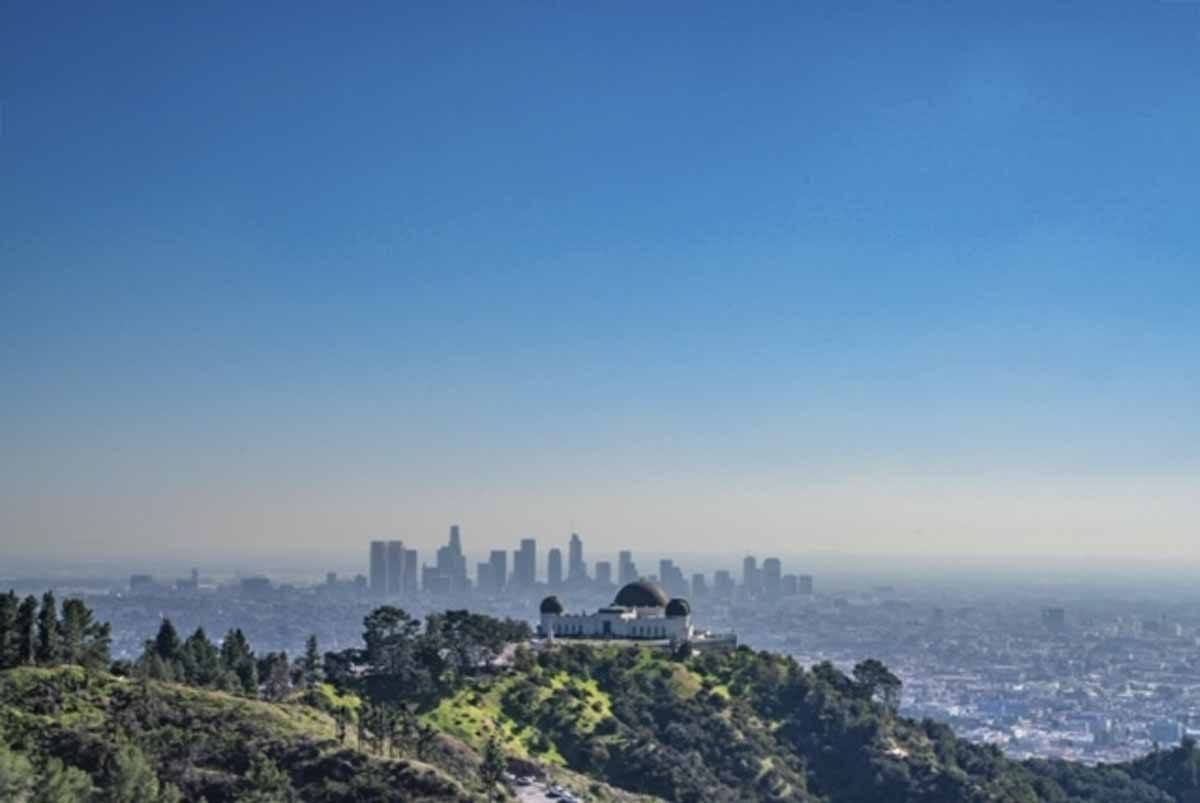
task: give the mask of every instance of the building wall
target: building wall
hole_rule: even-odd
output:
[[[541,614],[541,629],[544,634],[560,638],[580,637],[639,639],[664,639],[680,641],[691,639],[693,632],[691,617],[664,617],[659,609],[649,608],[620,611],[602,611],[592,614]],[[604,630],[608,622],[608,633]]]

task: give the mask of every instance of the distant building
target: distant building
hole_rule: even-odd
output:
[[[797,592],[802,595],[812,595],[814,591],[814,580],[812,575],[802,574],[797,576]]]
[[[792,574],[786,574],[781,578],[780,595],[786,597],[796,596],[798,593],[798,579],[796,575]]]
[[[595,584],[599,587],[604,588],[611,587],[613,583],[612,563],[608,561],[597,561],[595,565]]]
[[[512,585],[516,588],[524,590],[534,587],[536,580],[536,540],[531,538],[521,540],[519,549],[515,551],[513,556]]]
[[[572,533],[570,538],[569,545],[567,580],[568,584],[578,587],[586,584],[588,580],[588,574],[587,565],[583,557],[583,543],[578,533]]]
[[[691,595],[693,599],[701,599],[708,596],[708,587],[704,573],[693,573],[691,580]]]
[[[369,566],[370,588],[372,595],[383,598],[388,593],[387,544],[381,540],[376,540],[370,542],[370,562]]]
[[[681,569],[668,559],[664,559],[659,561],[659,581],[671,595],[678,596],[686,595],[688,590],[688,584]]]
[[[1053,632],[1060,632],[1066,629],[1066,625],[1065,610],[1060,607],[1049,607],[1043,609],[1041,616],[1042,622],[1045,627]]]
[[[338,581],[338,576],[336,572],[331,571],[326,573],[325,584],[329,587],[333,587],[337,585]]]
[[[158,584],[155,581],[153,576],[148,574],[134,574],[130,576],[129,587],[130,592],[135,594],[152,593],[159,590]]]
[[[387,541],[387,595],[398,596],[404,592],[405,550],[403,542],[398,540]]]
[[[492,575],[492,564],[489,562],[478,562],[476,572],[476,587],[480,593],[487,593],[495,591],[494,582]]]
[[[563,562],[562,553],[560,549],[556,547],[550,549],[548,553],[547,564],[547,582],[550,588],[556,590],[561,589],[563,584]]]
[[[762,590],[769,599],[776,599],[781,596],[781,590],[782,568],[780,559],[772,557],[764,559],[762,567]]]
[[[731,646],[736,645],[736,637],[731,634],[719,636],[694,628],[689,602],[680,598],[669,599],[661,586],[647,580],[639,580],[622,587],[611,605],[591,614],[568,614],[556,595],[547,597],[540,604],[538,634],[550,639],[565,638],[639,640],[654,640],[674,642],[692,642],[707,641]]]
[[[761,584],[760,575],[756,559],[752,556],[746,556],[743,561],[742,582],[742,588],[747,595],[755,595],[759,593]]]
[[[436,567],[440,575],[446,578],[452,590],[464,590],[468,585],[466,559],[462,549],[460,529],[458,525],[451,525],[448,544],[438,549],[436,555]]]
[[[404,577],[402,585],[405,594],[410,596],[415,595],[418,591],[419,556],[417,550],[413,549],[405,549],[404,553],[405,557],[404,564]]]
[[[508,574],[508,567],[507,552],[504,550],[491,550],[489,558],[491,569],[492,590],[498,594],[504,591],[507,582]]]
[[[240,590],[241,594],[249,596],[263,596],[269,594],[272,589],[272,584],[268,577],[260,576],[255,576],[241,579],[240,584]]]
[[[729,598],[733,596],[735,589],[735,583],[732,574],[727,570],[717,570],[714,575],[713,590],[715,595],[724,598]]]
[[[619,552],[618,561],[618,583],[622,586],[637,580],[638,576],[636,565],[633,560],[631,551],[627,550],[623,550]]]

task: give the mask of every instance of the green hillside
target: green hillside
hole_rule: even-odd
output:
[[[1060,761],[1015,762],[993,747],[962,741],[945,725],[901,717],[896,711],[901,682],[877,660],[862,661],[849,676],[826,663],[804,668],[788,657],[746,650],[696,654],[685,645],[674,652],[604,644],[531,645],[526,624],[457,611],[433,614],[420,621],[395,608],[379,608],[364,620],[364,647],[320,654],[314,639],[294,663],[284,654],[257,655],[236,628],[217,647],[201,630],[182,640],[166,620],[136,663],[106,664],[106,631],[73,602],[62,621],[48,614],[31,625],[35,603],[10,601],[8,610],[23,610],[18,625],[0,629],[0,705],[0,801],[30,803],[116,803],[344,801],[461,801],[513,799],[505,777],[530,775],[562,784],[593,803],[784,803],[1200,803],[1200,752],[1192,741],[1124,765],[1092,767]],[[66,661],[86,658],[88,669]],[[52,597],[42,607],[53,614]]]
[[[11,669],[0,674],[0,730],[9,765],[27,763],[35,772],[54,760],[84,772],[96,788],[109,793],[118,778],[127,779],[123,764],[149,768],[129,800],[146,799],[152,788],[161,799],[224,801],[292,799],[310,801],[391,800],[466,801],[476,799],[479,790],[470,776],[453,780],[441,770],[415,760],[383,758],[340,745],[335,737],[337,727],[332,717],[303,703],[270,703],[172,683],[132,680],[76,667]],[[22,800],[16,791],[0,785],[0,799]],[[79,795],[62,800],[88,799]],[[101,800],[123,798],[100,795]]]

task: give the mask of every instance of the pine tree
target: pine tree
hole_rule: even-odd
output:
[[[303,679],[306,686],[311,688],[319,683],[323,677],[320,654],[316,634],[309,636],[306,642],[305,654],[303,660]]]
[[[0,596],[0,669],[9,668],[17,664],[17,614],[19,606],[19,601],[14,591],[10,591]]]
[[[109,768],[106,800],[110,803],[141,803],[158,800],[161,789],[159,781],[152,767],[140,749],[133,745],[126,745],[118,750],[113,758]]]
[[[30,795],[35,788],[37,779],[33,766],[23,754],[12,751],[4,741],[0,738],[0,801],[21,801],[28,800]]]
[[[15,661],[16,665],[25,665],[33,663],[36,653],[36,626],[38,605],[37,600],[33,595],[29,595],[19,605],[16,618]]]
[[[222,665],[226,671],[234,673],[237,677],[243,693],[249,696],[256,696],[258,691],[258,679],[257,662],[248,642],[243,633],[239,628],[229,630],[221,644],[221,659]]]
[[[40,665],[47,666],[56,664],[60,659],[60,641],[59,624],[57,604],[53,592],[48,590],[43,594],[41,609],[38,615],[37,624],[37,641],[35,659]]]
[[[503,750],[495,733],[492,733],[485,746],[479,771],[481,780],[490,793],[502,779],[506,768],[506,761]]]
[[[164,617],[154,641],[154,651],[163,661],[173,662],[178,660],[181,647],[179,636],[171,620]]]

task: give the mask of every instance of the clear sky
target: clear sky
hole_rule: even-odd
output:
[[[1200,565],[1200,4],[1182,2],[538,3],[224,4],[125,3],[108,15],[75,4],[9,3],[0,13],[0,540],[10,556],[360,549],[368,537],[397,536],[428,549],[459,521],[472,548],[581,531],[594,549],[811,551],[1160,559]]]

